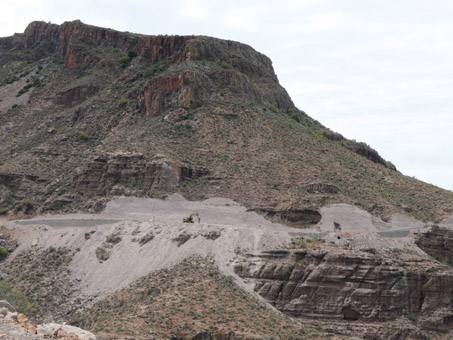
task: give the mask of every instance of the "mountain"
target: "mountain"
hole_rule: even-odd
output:
[[[319,221],[317,209],[329,203],[345,203],[354,204],[385,220],[398,211],[426,221],[438,221],[451,213],[452,193],[403,175],[366,144],[349,140],[323,126],[295,107],[287,93],[279,84],[270,60],[247,45],[203,36],[146,36],[86,25],[77,20],[59,25],[33,21],[23,33],[0,39],[0,154],[0,207],[2,213],[88,210],[99,211],[110,197],[117,195],[164,197],[176,191],[192,200],[217,196],[228,197],[272,218],[302,224]]]
[[[0,39],[0,300],[6,299],[36,324],[56,321],[82,327],[102,339],[243,340],[298,339],[442,339],[453,336],[453,285],[452,250],[453,193],[405,176],[367,144],[350,140],[322,125],[294,106],[287,92],[279,84],[269,59],[245,44],[201,36],[147,36],[86,25],[77,20],[59,25],[33,21],[23,33]],[[0,308],[0,334],[34,329]],[[195,223],[182,222],[196,213]]]

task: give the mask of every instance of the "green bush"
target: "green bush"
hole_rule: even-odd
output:
[[[131,58],[128,56],[124,56],[119,59],[119,62],[121,66],[123,69],[127,67],[130,63],[131,62]]]
[[[27,198],[25,198],[15,206],[15,211],[23,210],[26,212],[28,212],[32,210],[37,204],[37,202]]]
[[[276,113],[278,112],[278,108],[273,104],[271,104],[270,103],[269,108],[272,112]]]
[[[124,98],[120,98],[119,101],[119,105],[123,107],[123,106],[127,105],[128,101],[128,99]]]
[[[345,139],[341,134],[334,132],[330,130],[325,130],[327,131],[323,131],[323,133],[322,133],[324,137],[332,141],[341,141]]]
[[[231,65],[225,61],[222,61],[221,63],[221,67],[224,69],[231,69],[233,68],[232,65]]]
[[[8,256],[8,252],[5,248],[1,247],[0,248],[0,261],[4,259]]]
[[[36,77],[33,79],[32,86],[38,87],[41,87],[42,85],[40,79],[37,77]]]
[[[7,207],[5,208],[0,209],[0,215],[5,215],[10,209]]]
[[[127,55],[131,60],[137,56],[137,53],[135,51],[131,50],[129,52],[128,50],[128,55]]]
[[[146,69],[144,73],[143,74],[144,77],[149,77],[153,76],[156,72],[156,69],[153,67]]]
[[[0,280],[0,300],[5,300],[12,304],[18,311],[27,315],[33,314],[34,308],[30,302],[27,296],[23,293],[15,290],[11,284]]]
[[[84,141],[88,141],[92,139],[93,137],[85,132],[77,130],[76,129],[75,133],[80,139]]]
[[[38,77],[35,77],[32,82],[30,82],[21,89],[16,96],[17,97],[18,97],[27,92],[28,92],[31,87],[40,87],[43,85]]]

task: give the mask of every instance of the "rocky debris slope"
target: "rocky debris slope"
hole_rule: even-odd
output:
[[[72,340],[96,340],[96,336],[89,332],[76,327],[64,324],[49,323],[35,326],[29,322],[28,317],[21,313],[18,313],[14,307],[5,300],[0,300],[0,338],[4,340],[30,340],[49,339]]]
[[[31,317],[40,322],[64,321],[68,314],[81,307],[74,302],[79,291],[78,282],[70,273],[70,263],[75,252],[65,248],[56,248],[36,249],[35,245],[30,251],[11,253],[11,258],[3,263],[0,272],[0,295],[8,299],[19,307]]]
[[[80,327],[97,330],[98,339],[110,339],[114,337],[125,339],[132,337],[138,340],[153,339],[196,340],[258,340],[273,339],[277,340],[302,339],[336,339],[332,335],[300,324],[269,308],[241,289],[235,283],[233,277],[221,274],[211,258],[202,258],[195,256],[186,259],[175,266],[149,274],[134,282],[128,287],[119,291],[100,301],[80,315],[76,315],[73,320]],[[336,337],[337,340],[344,339],[347,337]]]
[[[12,240],[10,236],[6,234],[1,234],[2,229],[0,226],[0,261],[4,260],[7,256],[15,250],[17,246],[18,245],[16,240]]]

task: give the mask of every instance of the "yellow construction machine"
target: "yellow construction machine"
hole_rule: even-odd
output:
[[[198,223],[200,220],[198,213],[192,213],[189,217],[183,218],[183,222],[186,223],[194,223],[193,217],[196,216],[198,219]]]

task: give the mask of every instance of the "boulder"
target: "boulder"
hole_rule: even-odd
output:
[[[5,309],[10,312],[13,313],[17,312],[16,310],[10,303],[5,300],[0,300],[0,309]]]
[[[74,335],[82,340],[96,340],[96,336],[90,332],[86,331],[74,326],[58,324],[54,323],[46,323],[48,324],[38,325],[37,328],[37,334],[43,337],[51,337],[55,335],[60,335],[65,334],[68,336]]]

